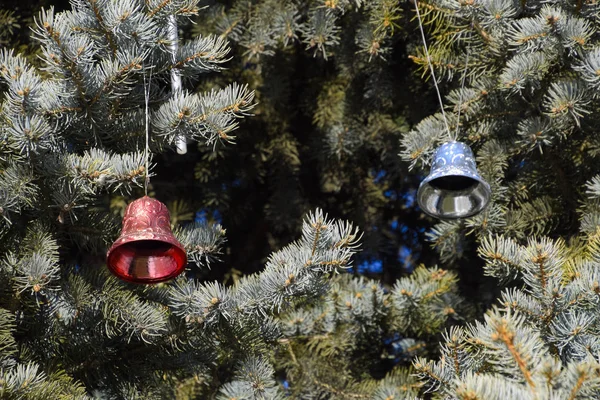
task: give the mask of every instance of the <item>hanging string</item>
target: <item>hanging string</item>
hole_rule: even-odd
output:
[[[468,66],[469,57],[470,53],[470,48],[467,48],[465,63],[461,84],[459,98],[458,109],[455,134],[453,140],[457,141],[460,125],[460,119],[462,107],[463,99],[463,95]]]
[[[430,56],[426,40],[422,22],[418,5],[418,0],[414,0],[415,7],[419,25],[421,35],[427,59],[427,63],[430,69],[440,106],[442,114],[446,129],[450,138],[452,139],[452,135],[446,116],[441,95],[440,92],[435,74],[433,66],[431,62]]]
[[[145,101],[145,150],[144,154],[145,160],[145,180],[144,185],[145,195],[148,196],[149,174],[149,158],[150,154],[149,149],[149,106],[150,88],[150,84],[152,76],[152,67],[151,65],[149,81],[147,85],[146,80],[146,76],[143,72],[144,95]]]

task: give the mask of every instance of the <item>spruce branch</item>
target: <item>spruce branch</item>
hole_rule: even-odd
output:
[[[263,399],[284,399],[285,397],[281,392],[274,379],[274,371],[271,365],[263,358],[255,357],[251,357],[240,362],[237,366],[234,375],[234,380],[226,384],[220,389],[218,399],[223,400],[234,398]]]
[[[198,4],[200,0],[145,0],[145,4],[147,11],[147,15],[150,17],[155,17],[163,19],[170,15],[186,16],[187,17],[196,15],[199,10]]]
[[[508,61],[504,70],[500,77],[500,86],[515,93],[520,93],[529,87],[536,89],[540,86],[541,81],[547,73],[551,64],[548,60],[548,54],[542,51],[537,52],[524,54],[525,53],[518,54]]]
[[[9,43],[10,39],[21,26],[20,22],[22,18],[13,11],[15,10],[8,10],[2,9],[0,12],[0,44],[5,45]]]
[[[435,269],[427,269],[421,266],[415,270],[409,279],[404,279],[397,282],[392,292],[391,300],[394,307],[394,313],[399,324],[403,324],[408,332],[419,334],[436,332],[444,326],[445,322],[455,314],[459,300],[451,295],[456,291],[456,276],[448,271]]]
[[[310,12],[308,21],[300,25],[300,31],[303,36],[303,41],[306,45],[306,50],[314,49],[314,57],[320,52],[324,59],[327,59],[327,49],[339,44],[339,33],[340,29],[336,24],[336,15],[327,8],[316,8]]]
[[[410,168],[412,169],[418,164],[422,166],[426,166],[430,164],[430,160],[434,152],[434,145],[442,141],[446,136],[446,132],[444,122],[441,113],[437,113],[432,116],[426,118],[416,125],[415,129],[404,136],[402,143],[403,148],[400,154],[403,160],[410,162]]]
[[[40,366],[34,363],[20,364],[13,369],[9,370],[0,370],[0,396],[8,398],[25,398],[39,400],[57,397],[71,398],[77,400],[83,400],[91,398],[86,393],[84,387],[64,373],[58,372],[49,376],[40,370]]]
[[[485,270],[487,274],[503,280],[513,279],[517,277],[519,272],[522,268],[520,264],[522,259],[522,248],[512,239],[497,236],[495,237],[489,236],[483,239],[478,249],[478,254],[486,261]]]
[[[182,135],[203,141],[208,145],[215,145],[219,141],[231,141],[235,138],[229,134],[238,127],[236,120],[248,114],[255,104],[253,102],[254,92],[248,90],[247,86],[241,86],[234,84],[218,91],[214,90],[202,95],[194,95],[185,93],[177,94],[170,100],[159,108],[153,116],[152,124],[157,134],[166,137],[171,143],[177,137]]]
[[[187,76],[194,76],[200,73],[212,71],[217,71],[221,69],[220,64],[227,62],[230,58],[226,58],[230,50],[227,41],[218,36],[199,37],[186,43],[178,48],[178,52],[175,64],[171,67],[182,71]]]
[[[16,329],[16,319],[14,314],[5,309],[0,308],[0,368],[10,366],[13,356],[16,355],[18,350],[16,341],[13,335]]]
[[[70,178],[72,183],[79,187],[86,187],[92,192],[97,192],[101,190],[108,189],[112,191],[130,192],[133,185],[141,187],[146,176],[144,152],[140,151],[128,154],[114,154],[96,148],[92,148],[81,155],[74,154],[70,154],[61,162],[62,168],[55,172],[59,179]]]
[[[210,267],[210,263],[214,261],[219,261],[219,256],[221,252],[221,248],[225,240],[225,231],[221,226],[217,224],[210,226],[204,223],[196,223],[185,227],[181,227],[175,230],[175,235],[185,248],[188,258],[197,264],[204,267]]]
[[[596,48],[584,53],[581,61],[573,67],[581,74],[584,81],[586,81],[593,89],[598,89],[600,82],[600,74],[598,73],[600,70],[600,48]]]
[[[145,302],[130,291],[124,290],[115,277],[107,277],[106,281],[98,294],[100,297],[103,320],[105,331],[108,337],[120,337],[129,343],[134,337],[146,343],[150,343],[154,340],[158,340],[166,332],[167,324],[167,319],[166,310],[153,304]]]
[[[587,89],[578,81],[571,80],[565,81],[554,82],[551,86],[545,99],[543,104],[546,109],[549,116],[554,119],[558,119],[565,116],[571,117],[577,126],[580,126],[580,120],[584,115],[589,114],[590,110],[586,107],[590,104],[590,96],[586,93]]]

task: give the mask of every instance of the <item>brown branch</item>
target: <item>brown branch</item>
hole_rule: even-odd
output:
[[[198,58],[201,58],[211,53],[209,52],[200,52],[190,56],[183,60],[178,62],[172,66],[171,65],[170,69],[177,68],[179,69],[184,67],[185,64]],[[215,56],[211,56],[210,58],[209,56],[209,60],[214,60]]]
[[[477,21],[473,21],[473,26],[478,33],[479,33],[486,43],[490,43],[491,41],[491,39],[489,35]]]
[[[231,33],[236,26],[242,21],[238,19],[239,20],[234,21],[228,28],[224,30],[222,34],[219,36],[224,37],[225,37],[230,33]]]
[[[112,52],[113,56],[117,55],[116,54],[117,48],[112,37],[110,32],[105,28],[104,24],[103,19],[96,4],[96,0],[88,0],[89,3],[100,26],[103,33],[107,40]]]
[[[533,388],[536,386],[532,378],[532,374],[528,369],[525,361],[519,352],[516,348],[514,344],[514,333],[509,331],[506,327],[506,323],[504,322],[496,329],[497,333],[493,334],[492,337],[493,340],[500,340],[506,345],[508,350],[516,362],[524,377],[529,386]]]
[[[528,309],[524,307],[519,306],[516,302],[503,302],[504,306],[511,309],[518,311],[523,314],[527,315],[535,321],[542,318],[542,315],[537,314]]]
[[[316,235],[312,246],[311,255],[311,259],[313,258],[316,251],[316,249],[317,243],[320,237],[321,229],[323,228],[322,221],[320,220],[313,226],[316,230]]]
[[[427,366],[417,362],[416,364],[415,362],[415,367],[419,372],[424,374],[428,376],[429,379],[439,382],[444,385],[448,387],[449,387],[453,386],[447,381],[446,381],[441,377],[437,375],[429,368]]]
[[[437,61],[431,60],[431,56],[430,58],[431,64],[436,67],[444,67],[451,70],[457,69],[461,66],[449,63],[444,63]],[[407,57],[417,64],[423,65],[427,65],[428,63],[427,59],[421,57],[410,55]]]
[[[546,288],[547,284],[547,274],[545,268],[545,262],[547,259],[547,254],[539,254],[538,252],[538,256],[533,257],[532,261],[536,264],[538,265],[540,273],[540,280],[542,291],[544,292]]]
[[[458,359],[458,355],[456,349],[457,346],[454,343],[451,348],[452,349],[451,353],[454,364],[456,377],[459,378],[460,378],[460,364]]]
[[[586,373],[585,371],[581,371],[581,373],[577,381],[575,386],[573,388],[568,399],[569,400],[575,400],[580,389],[585,381],[587,377]]]
[[[538,38],[547,36],[547,33],[543,32],[542,33],[530,35],[522,38],[517,41],[520,43],[524,43]]]
[[[75,63],[67,57],[62,45],[62,43],[57,32],[55,32],[51,25],[46,21],[43,26],[46,31],[49,35],[54,41],[59,48],[62,54],[63,58],[67,62],[63,64],[66,69],[70,72],[78,92],[79,97],[85,106],[85,110],[89,109],[85,96],[85,92],[84,87],[83,80],[79,72],[75,67]]]
[[[448,285],[442,287],[428,293],[423,296],[423,300],[426,300],[432,297],[445,293],[448,289]]]
[[[126,65],[117,72],[115,79],[117,79],[133,69],[141,69],[142,67],[139,61],[135,60],[130,63]],[[91,105],[98,101],[102,93],[104,93],[107,88],[110,87],[114,80],[110,79],[107,79],[104,84],[101,90],[97,94],[96,96],[89,101],[89,105]]]
[[[486,257],[491,259],[494,261],[498,261],[508,265],[520,271],[522,268],[517,264],[513,262],[499,253],[497,252],[483,252],[484,251],[480,252],[481,257]]]
[[[75,112],[82,111],[82,108],[78,107],[61,107],[57,109],[47,110],[44,111],[44,114],[52,116],[62,113],[67,112]]]
[[[163,2],[158,5],[155,9],[151,10],[150,11],[148,15],[150,17],[152,17],[162,9],[172,2],[170,1],[172,0],[164,0]]]
[[[208,117],[209,114],[213,114],[222,113],[233,111],[235,112],[239,111],[239,107],[246,105],[246,100],[241,100],[217,110],[213,110],[208,113],[204,113],[196,117],[190,119],[190,123],[193,123],[205,121]],[[180,113],[179,118],[182,119],[186,116],[185,109],[184,112]]]

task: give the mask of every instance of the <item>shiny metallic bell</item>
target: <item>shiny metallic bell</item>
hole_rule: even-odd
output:
[[[446,143],[439,147],[434,155],[430,174],[421,182],[417,194],[417,201],[422,210],[431,216],[442,219],[452,219],[469,217],[478,214],[488,205],[491,197],[491,187],[478,173],[473,153],[469,147],[463,143],[454,141]]]
[[[167,207],[158,200],[145,196],[134,201],[128,205],[123,219],[123,225],[121,235],[113,244],[107,254],[107,265],[110,271],[122,280],[134,283],[156,283],[169,280],[180,274],[185,268],[187,258],[184,248],[172,233],[170,226],[170,216]]]

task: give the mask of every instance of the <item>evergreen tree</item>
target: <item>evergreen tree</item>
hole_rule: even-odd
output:
[[[0,215],[0,398],[79,398],[352,399],[587,399],[600,397],[599,232],[600,171],[593,165],[598,153],[593,129],[599,114],[595,92],[600,68],[597,27],[600,8],[595,2],[490,0],[356,1],[231,1],[203,9],[197,0],[71,0],[71,11],[43,10],[35,20],[33,35],[39,46],[39,60],[6,48],[0,50]],[[419,67],[427,77],[427,62],[413,18],[415,4],[423,17],[433,65],[444,95],[449,126],[476,151],[479,170],[492,186],[493,200],[484,213],[468,219],[438,223],[426,234],[436,252],[421,252],[426,265],[392,273],[402,241],[417,253],[419,242],[409,240],[428,224],[414,204],[414,190],[436,147],[449,139],[442,113],[425,116],[437,106],[433,92],[418,79]],[[127,284],[110,275],[105,266],[106,248],[117,236],[125,203],[144,194],[146,128],[152,157],[150,194],[170,201],[174,233],[188,251],[187,273],[167,283],[147,286]],[[357,259],[383,261],[383,276],[360,277],[361,264],[351,264],[362,242],[366,253]],[[175,14],[184,40],[175,55],[167,23]],[[175,141],[182,138],[198,144],[183,158],[171,152]],[[316,205],[356,220],[366,233],[339,219],[329,219]],[[172,93],[169,83],[173,69],[183,76],[185,91]],[[3,12],[0,24],[17,28],[19,14]],[[0,39],[17,46],[19,39],[4,33]],[[495,285],[485,298],[477,297],[491,281]],[[219,219],[220,210],[228,231],[210,221]],[[476,278],[474,265],[488,278]],[[255,263],[270,251],[260,269]],[[204,208],[192,223],[196,206]]]

